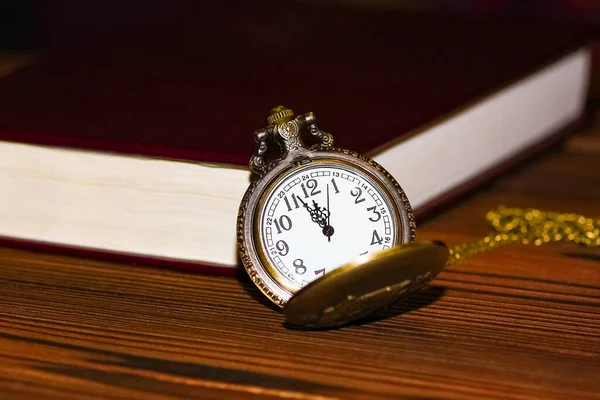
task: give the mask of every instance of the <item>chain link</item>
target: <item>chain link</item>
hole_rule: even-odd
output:
[[[464,260],[469,257],[508,244],[516,243],[540,245],[552,242],[564,242],[573,243],[590,247],[600,247],[600,219],[595,219],[572,213],[566,213],[546,212],[535,209],[509,208],[502,206],[487,213],[486,218],[494,232],[481,239],[458,245],[451,249],[448,265],[455,264]]]

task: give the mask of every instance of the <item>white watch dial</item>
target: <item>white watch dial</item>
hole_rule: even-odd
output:
[[[389,248],[395,245],[398,239],[397,216],[391,200],[384,189],[359,169],[341,163],[321,162],[305,166],[288,175],[273,188],[263,204],[258,216],[260,245],[270,264],[287,280],[286,285],[298,289],[319,277],[363,254]]]

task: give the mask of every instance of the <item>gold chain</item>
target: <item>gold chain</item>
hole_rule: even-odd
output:
[[[600,219],[595,219],[572,213],[566,213],[546,212],[535,209],[507,208],[503,206],[489,212],[485,216],[494,231],[482,239],[458,245],[451,249],[448,265],[455,264],[471,256],[508,244],[518,243],[539,245],[551,242],[563,242],[574,243],[590,247],[600,247]]]

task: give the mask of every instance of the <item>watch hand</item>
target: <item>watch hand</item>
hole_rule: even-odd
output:
[[[315,209],[312,208],[298,196],[296,198],[301,202],[304,207],[309,213],[311,216],[311,220],[312,218],[313,222],[316,222],[314,217],[312,216],[315,215]],[[317,208],[317,203],[313,201],[314,204]]]
[[[329,184],[327,184],[326,196],[327,202],[327,212],[328,210],[327,217],[327,226],[323,228],[323,232],[328,238],[328,242],[330,242],[331,238],[332,233],[333,235],[333,229],[330,224],[330,211]],[[329,229],[325,230],[327,229],[325,228],[331,228]]]
[[[295,197],[301,202],[304,207],[309,213],[311,215],[311,219],[315,222],[316,222],[313,216],[315,212],[316,211],[312,208],[298,196]],[[314,205],[317,206],[317,205],[313,200]]]
[[[330,227],[327,223],[329,216],[329,210],[326,208],[319,207],[318,203],[313,200],[313,204],[314,208],[312,208],[306,203],[301,199],[297,197],[309,213],[311,217],[311,220],[319,225],[319,227],[323,228],[323,233],[329,237],[332,233],[333,228]]]
[[[298,196],[295,196],[302,204],[305,208],[309,209],[308,205]]]
[[[324,228],[327,224],[327,220],[329,213],[329,211],[325,208],[319,207],[318,203],[317,202],[313,200],[313,203],[314,209],[311,209],[311,217],[312,221],[316,223],[322,228]]]

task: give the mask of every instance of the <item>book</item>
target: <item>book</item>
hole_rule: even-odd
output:
[[[314,111],[320,127],[334,135],[337,146],[367,154],[388,169],[405,190],[418,217],[422,217],[560,138],[583,118],[590,59],[586,31],[554,22],[446,15],[302,2],[226,2],[177,2],[156,21],[126,29],[69,52],[48,55],[0,81],[0,238],[5,244],[220,274],[232,273],[238,263],[235,230],[238,205],[249,183],[248,161],[254,150],[253,131],[266,125],[266,115],[273,106],[284,104],[299,113]]]

